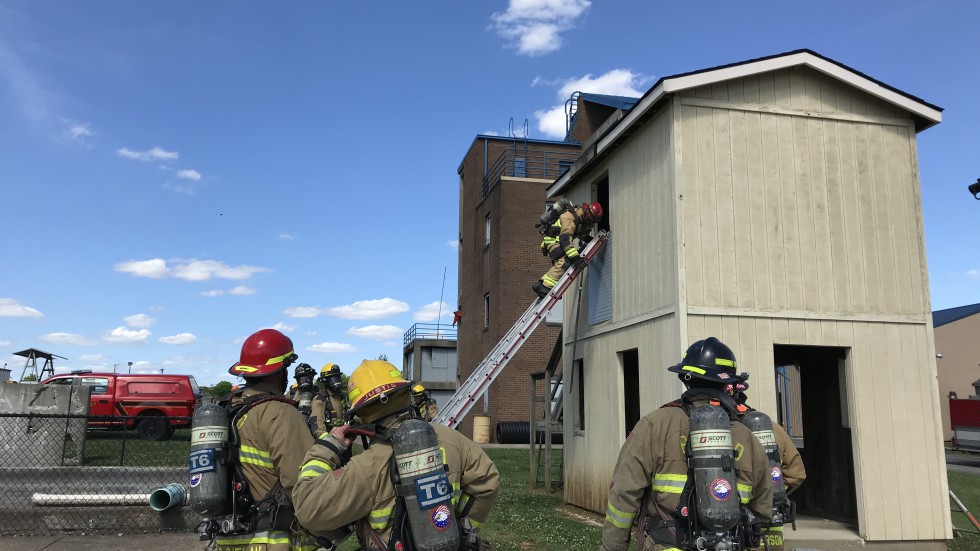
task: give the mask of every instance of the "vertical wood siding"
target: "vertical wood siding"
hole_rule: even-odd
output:
[[[681,352],[677,330],[677,321],[672,314],[580,341],[576,348],[576,357],[583,359],[586,383],[586,430],[574,435],[571,420],[576,414],[571,409],[574,399],[570,385],[564,384],[565,422],[564,450],[565,456],[565,502],[596,511],[605,511],[608,487],[619,451],[625,440],[623,375],[618,352],[633,349],[638,349],[641,417],[646,415],[664,403],[676,398],[681,393],[681,385],[675,375],[666,371],[666,367],[678,362]],[[567,358],[572,356],[572,343],[566,343],[564,351]]]
[[[690,305],[799,311],[921,315],[930,312],[924,286],[924,254],[916,210],[919,196],[914,154],[915,136],[909,117],[903,125],[898,110],[809,69],[797,68],[687,91],[687,97],[896,119],[890,123],[861,122],[680,104],[680,118],[676,136],[684,158],[678,158],[678,187],[687,271],[687,300]]]
[[[691,341],[717,335],[736,352],[740,368],[751,373],[751,402],[763,411],[774,412],[776,407],[773,344],[845,347],[849,349],[845,370],[848,412],[852,434],[860,535],[869,540],[930,540],[950,538],[950,517],[946,497],[948,493],[941,428],[937,415],[939,399],[936,388],[934,355],[928,325],[912,323],[886,323],[688,315],[688,330]]]

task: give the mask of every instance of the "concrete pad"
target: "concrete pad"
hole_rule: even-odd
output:
[[[116,535],[85,535],[10,537],[0,538],[0,551],[135,551],[166,551],[204,549],[208,542],[201,542],[197,534],[189,533],[158,533],[160,534]]]
[[[832,520],[804,516],[797,520],[797,530],[793,531],[790,526],[784,526],[784,547],[788,551],[947,551],[946,543],[942,541],[907,541],[869,542],[862,539],[857,532],[857,526]]]

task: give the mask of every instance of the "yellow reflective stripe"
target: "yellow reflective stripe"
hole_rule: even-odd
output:
[[[783,527],[780,525],[781,526],[776,526],[764,527],[763,530],[764,533],[773,533],[777,532],[781,533],[783,531]]]
[[[683,366],[682,369],[684,371],[691,371],[702,375],[706,373],[707,372],[703,369],[693,366]]]
[[[608,504],[605,519],[616,527],[625,529],[631,526],[636,513],[625,512],[618,509],[610,503]]]
[[[452,500],[455,506],[455,512],[461,512],[466,506],[472,497],[468,494],[461,494],[460,490],[458,489],[459,485],[457,484],[453,485],[454,489],[453,496]]]
[[[547,276],[542,276],[542,282],[546,284],[551,284],[545,286],[554,287],[557,283],[557,281]]]
[[[281,531],[264,531],[250,535],[229,537],[217,536],[216,543],[220,545],[238,545],[261,544],[290,544],[289,534]]]
[[[386,527],[392,513],[393,508],[387,508],[385,509],[372,510],[369,515],[369,523],[372,529],[380,530]]]
[[[730,360],[721,358],[715,358],[715,364],[717,365],[731,367],[736,367],[736,363],[734,360]]]
[[[268,452],[253,447],[245,446],[241,446],[239,453],[239,461],[242,463],[252,464],[263,467],[273,469],[274,465]]]
[[[480,528],[483,524],[483,522],[478,521],[472,518],[473,517],[468,517],[472,526],[475,528]]]
[[[269,365],[283,361],[285,358],[294,353],[292,350],[291,351],[281,356],[269,358],[266,363],[265,365]]]
[[[651,485],[652,490],[657,492],[681,494],[688,478],[687,474],[678,474],[662,473],[655,475]]]
[[[333,468],[326,462],[318,460],[311,460],[302,466],[300,474],[300,478],[315,478],[333,470]]]
[[[569,247],[571,248],[566,249],[566,256],[570,257],[571,258],[578,256],[579,256],[579,254],[578,250],[573,247]]]
[[[751,485],[741,484],[737,484],[737,489],[739,493],[740,497],[740,502],[745,504],[752,500],[753,494]]]
[[[686,482],[688,478],[688,474],[672,474],[664,473],[662,474],[656,474],[653,480],[664,480],[681,481]]]

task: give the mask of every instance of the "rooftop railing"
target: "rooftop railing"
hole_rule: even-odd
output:
[[[429,339],[456,340],[457,336],[457,331],[455,327],[447,324],[436,324],[416,323],[407,330],[404,334],[404,346],[409,347],[413,341],[420,339]]]
[[[559,151],[527,150],[520,147],[516,149],[506,149],[489,168],[482,182],[482,194],[485,198],[502,177],[529,178],[555,180],[571,166],[578,158],[580,153],[576,151]]]

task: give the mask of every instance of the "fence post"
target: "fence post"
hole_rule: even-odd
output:
[[[128,427],[129,417],[125,417],[123,424],[123,438],[120,452],[120,456],[119,465],[124,467],[124,460],[125,456],[126,446],[128,431]]]

